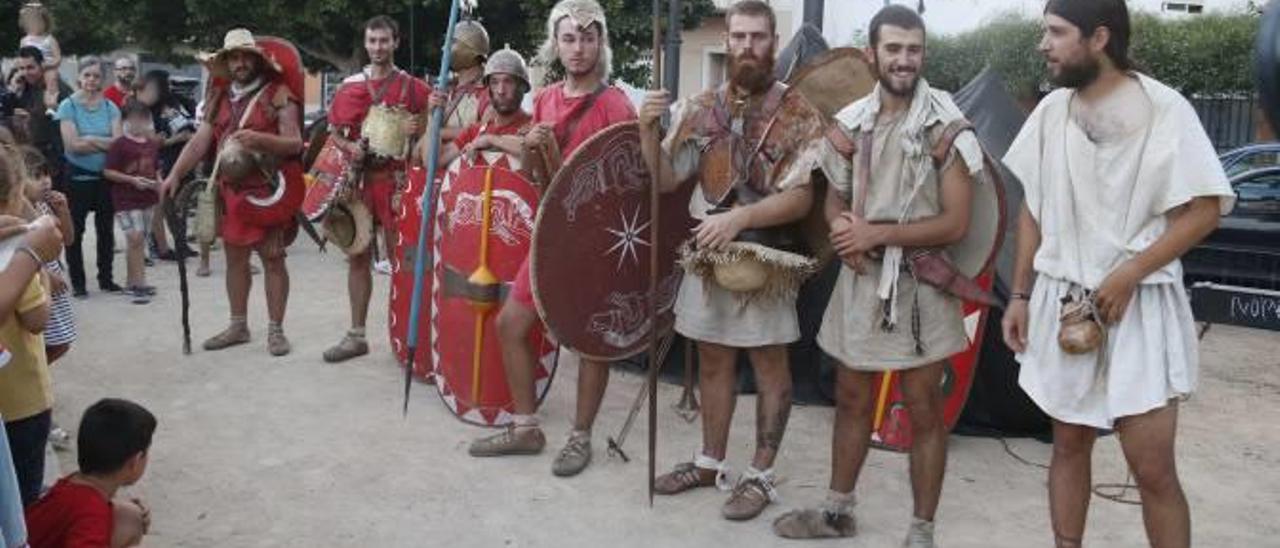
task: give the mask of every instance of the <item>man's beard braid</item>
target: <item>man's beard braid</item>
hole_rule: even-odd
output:
[[[772,52],[764,58],[758,59],[748,53],[739,54],[730,58],[729,71],[730,81],[736,86],[752,93],[759,93],[765,91],[774,82],[774,60]]]

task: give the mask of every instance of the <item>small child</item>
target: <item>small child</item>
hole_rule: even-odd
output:
[[[145,259],[146,243],[152,224],[155,206],[159,200],[159,144],[153,136],[154,128],[151,111],[147,106],[135,99],[130,99],[122,112],[124,135],[113,143],[108,152],[103,176],[106,180],[112,182],[111,193],[117,221],[127,240],[127,293],[135,304],[147,304],[156,289],[145,284]]]
[[[42,215],[54,216],[63,235],[63,245],[70,245],[75,238],[67,200],[62,193],[52,190],[52,180],[45,157],[35,147],[25,146],[20,148],[27,177],[25,183],[25,198],[33,207],[28,222]],[[69,285],[65,277],[65,268],[59,258],[46,263],[43,270],[49,281],[49,318],[44,331],[44,343],[47,362],[50,366],[68,352],[77,335]],[[49,440],[56,450],[65,451],[71,448],[70,433],[54,422],[49,433]]]
[[[62,478],[39,500],[25,510],[30,545],[34,548],[71,546],[116,547],[138,545],[149,529],[151,513],[140,499],[116,499],[119,490],[138,482],[146,471],[152,439],[158,421],[145,407],[126,400],[106,398],[99,401],[85,411],[78,429],[77,456],[79,471]]]
[[[42,334],[49,312],[43,275],[30,278],[10,315],[0,318],[0,415],[4,422],[21,497],[24,504],[33,503],[42,488],[46,446],[50,428],[52,403],[51,381],[45,355]],[[23,198],[23,176],[20,156],[7,147],[0,147],[0,214],[23,218],[26,202]]]
[[[50,111],[57,110],[58,104],[59,76],[58,72],[61,61],[61,53],[59,43],[53,36],[53,20],[48,8],[38,2],[29,2],[20,9],[19,23],[21,28],[26,34],[20,39],[20,47],[31,46],[40,50],[44,59],[43,64],[45,84],[45,106]]]
[[[67,199],[62,193],[52,190],[52,177],[45,157],[34,147],[26,146],[21,149],[26,170],[25,197],[34,207],[35,216],[50,215],[56,218],[64,238],[64,245],[70,245],[75,237]],[[44,270],[50,279],[50,317],[44,333],[47,359],[50,365],[66,354],[77,335],[68,282],[65,278],[65,268],[59,259],[46,263]]]

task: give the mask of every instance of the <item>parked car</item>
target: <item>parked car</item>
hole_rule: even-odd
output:
[[[1274,166],[1242,171],[1231,177],[1231,184],[1237,195],[1236,205],[1232,212],[1221,220],[1219,228],[1185,256],[1183,261],[1187,285],[1201,280],[1260,289],[1280,290],[1280,166]],[[1269,154],[1280,153],[1280,146],[1276,146]],[[1250,160],[1241,157],[1237,162]],[[1257,152],[1253,157],[1267,152]]]
[[[1220,160],[1228,177],[1234,177],[1248,171],[1267,167],[1280,166],[1280,141],[1270,143],[1255,143],[1235,149],[1220,155]]]

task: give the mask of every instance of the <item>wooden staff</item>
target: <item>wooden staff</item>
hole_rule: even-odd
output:
[[[657,143],[659,152],[648,167],[651,176],[650,197],[650,216],[649,237],[650,245],[649,314],[650,322],[648,360],[648,420],[649,424],[648,439],[648,495],[650,508],[653,504],[656,478],[656,443],[657,421],[656,386],[658,373],[661,366],[660,359],[665,357],[659,348],[658,323],[659,237],[661,172],[660,167],[660,143]],[[651,84],[651,89],[660,91],[662,68],[661,0],[652,0],[652,16],[653,62]]]

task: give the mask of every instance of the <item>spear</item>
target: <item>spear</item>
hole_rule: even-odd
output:
[[[649,241],[650,261],[649,296],[648,300],[650,321],[648,359],[648,492],[649,506],[653,506],[656,476],[656,437],[657,421],[656,386],[662,352],[659,348],[658,321],[659,237],[660,204],[659,200],[660,178],[659,154],[655,154],[654,159],[648,167],[651,175]],[[651,89],[660,91],[662,69],[661,0],[652,0],[653,65],[652,70]]]
[[[433,109],[427,135],[431,137],[427,167],[426,187],[421,198],[421,209],[423,215],[420,221],[415,253],[414,280],[409,320],[407,343],[408,356],[406,361],[404,383],[404,397],[401,415],[406,416],[412,382],[413,364],[417,352],[420,314],[423,297],[423,282],[427,264],[430,260],[426,239],[427,228],[434,217],[434,186],[439,160],[441,141],[439,136],[443,121],[444,112],[440,105]],[[449,84],[452,47],[454,32],[458,19],[460,0],[452,0],[446,34],[442,51],[442,61],[435,89],[445,89]],[[474,5],[476,0],[469,0],[469,5]]]

